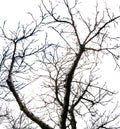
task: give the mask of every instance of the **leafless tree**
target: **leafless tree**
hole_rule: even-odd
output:
[[[14,114],[12,111],[6,110],[7,114],[5,116],[4,114],[4,118],[2,122],[4,123],[4,127],[7,129],[32,129],[36,128],[36,129],[38,128],[34,125],[35,124],[31,122],[33,121],[31,121],[22,113],[23,114],[20,113],[18,114],[14,112]],[[1,117],[3,118],[3,116]]]
[[[96,3],[96,7],[93,15],[89,16],[84,16],[81,12],[81,5],[79,0],[75,0],[71,2],[67,0],[52,1],[52,0],[46,3],[42,0],[39,8],[41,17],[37,20],[33,15],[29,13],[32,18],[32,23],[25,25],[18,24],[17,30],[9,32],[5,21],[1,30],[1,39],[4,43],[1,51],[0,68],[0,83],[1,89],[0,98],[7,103],[16,102],[25,116],[42,129],[75,129],[79,128],[86,129],[119,129],[120,127],[119,118],[120,114],[115,112],[118,106],[116,106],[112,109],[109,109],[107,105],[112,101],[112,97],[116,92],[108,90],[106,83],[100,82],[100,77],[97,73],[99,69],[99,64],[103,63],[101,59],[105,56],[111,56],[116,65],[116,69],[120,67],[118,62],[120,57],[119,53],[120,47],[119,40],[120,36],[112,35],[111,30],[118,25],[120,15],[116,15],[110,11],[106,5],[103,11],[98,9],[100,4]],[[11,117],[6,117],[13,120],[10,124],[15,125],[15,121],[20,121],[21,117],[15,120]],[[61,12],[63,7],[65,12]],[[22,129],[22,127],[18,128]]]

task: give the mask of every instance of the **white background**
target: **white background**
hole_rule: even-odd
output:
[[[30,17],[27,13],[30,12],[36,17],[38,18],[40,14],[39,15],[39,10],[38,6],[40,2],[40,0],[0,0],[0,25],[1,27],[3,23],[6,19],[7,20],[7,24],[6,24],[10,30],[18,28],[17,27],[17,25],[19,21],[24,24],[27,23],[29,23]],[[101,74],[104,81],[106,81],[110,89],[113,90],[120,91],[120,71],[118,70],[114,71],[115,66],[112,60],[108,57],[107,59],[107,56],[104,60],[105,63],[101,65],[101,69],[99,73]],[[108,7],[112,8],[115,13],[120,14],[119,8],[120,2],[120,0],[106,0]],[[88,8],[93,5],[94,8],[95,6],[95,0],[80,0],[84,2],[83,5],[83,9],[85,9],[85,15],[87,15],[88,14],[87,9]],[[104,2],[102,1],[104,0],[98,0],[98,1],[100,4],[101,9]],[[120,94],[118,94],[116,98],[119,100],[120,96]],[[120,32],[116,32],[119,33],[120,35]],[[120,26],[118,26],[119,27],[120,29]],[[0,44],[2,44],[1,42]]]

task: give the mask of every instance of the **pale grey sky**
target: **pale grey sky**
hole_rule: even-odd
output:
[[[0,27],[3,23],[3,21],[7,20],[7,25],[9,29],[15,29],[17,28],[17,24],[19,21],[24,24],[25,23],[29,23],[31,19],[31,17],[26,13],[30,12],[37,18],[38,18],[40,14],[39,15],[39,10],[38,5],[40,4],[40,0],[0,0]],[[113,84],[115,89],[116,86],[116,89],[120,91],[120,81],[119,76],[120,78],[120,72],[118,71],[114,71],[114,63],[113,65],[110,60],[110,63],[108,60],[110,59],[107,59],[106,63],[103,66],[102,64],[102,68],[101,72],[104,73],[103,76],[104,80],[107,80],[108,84],[112,86]],[[107,3],[107,6],[111,8],[111,11],[113,11],[117,13],[118,15],[120,12],[119,8],[120,6],[120,1],[118,0],[98,0],[99,4],[99,8],[103,9],[104,3]],[[91,9],[95,8],[96,0],[80,0],[82,1],[81,4],[83,5],[82,8],[84,14],[87,15],[89,14],[88,9],[91,8]],[[120,33],[117,29],[117,34]],[[111,69],[111,66],[113,66],[113,69]],[[55,0],[51,0],[53,1]],[[120,27],[119,25],[118,27]],[[114,76],[114,80],[113,78]]]
[[[24,23],[28,23],[32,20],[30,16],[26,13],[30,12],[37,18],[38,18],[40,14],[39,15],[39,10],[38,5],[40,4],[40,0],[0,0],[0,27],[3,23],[3,21],[7,20],[7,25],[9,29],[15,29],[17,28],[17,24],[19,21],[24,24]],[[120,72],[118,71],[114,71],[114,64],[111,63],[110,59],[107,58],[105,61],[107,62],[103,65],[102,64],[102,69],[101,71],[103,75],[104,80],[106,80],[110,86],[114,85],[114,89],[116,86],[116,89],[120,91],[120,81],[119,76],[120,78]],[[111,11],[113,11],[117,13],[118,15],[120,12],[119,8],[120,6],[120,1],[118,0],[98,0],[99,5],[99,8],[101,8],[101,11],[106,2],[108,4],[106,4],[110,9],[111,7]],[[95,9],[96,0],[81,0],[81,4],[83,5],[81,10],[83,10],[84,15],[88,15],[89,14],[88,10],[90,7],[91,11],[94,7]],[[117,34],[120,33],[117,29]],[[112,70],[111,67],[111,66],[113,66]],[[55,0],[51,0],[53,1]],[[120,27],[119,25],[118,27]]]
[[[28,22],[32,19],[31,18],[28,14],[27,16],[27,12],[31,12],[37,19],[39,16],[39,10],[38,6],[40,2],[40,0],[0,0],[0,27],[3,23],[3,21],[7,20],[7,25],[9,28],[10,29],[15,29],[17,28],[17,24],[20,20],[22,24],[23,23],[30,23]],[[114,71],[115,66],[114,65],[110,58],[105,58],[105,62],[101,67],[100,73],[102,74],[102,78],[103,78],[105,82],[106,80],[111,89],[117,89],[115,90],[120,91],[120,71]],[[98,1],[100,4],[100,8],[102,8],[103,4],[106,1],[107,5],[112,9],[114,9],[112,10],[118,13],[116,14],[120,14],[120,10],[119,12],[118,8],[120,5],[120,0],[103,0],[98,0]],[[84,14],[87,15],[88,13],[87,7],[88,8],[93,6],[91,5],[95,6],[95,1],[97,0],[80,0],[83,1],[83,10],[85,10]],[[116,33],[119,33],[120,35],[120,31]],[[120,97],[120,93],[118,96]],[[51,0],[53,1],[55,0]],[[119,25],[118,27],[120,27]]]

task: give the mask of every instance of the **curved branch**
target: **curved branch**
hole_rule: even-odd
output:
[[[76,58],[73,63],[70,70],[67,75],[66,77],[65,90],[65,94],[64,98],[63,109],[61,113],[61,119],[60,123],[61,129],[66,129],[66,122],[68,110],[70,97],[71,87],[71,85],[74,74],[75,71],[79,61],[82,55],[85,50],[84,46],[82,45],[81,44],[79,52],[76,56]]]
[[[120,16],[117,16],[104,23],[92,37],[89,36],[96,30],[94,29],[88,34],[87,39],[85,39],[84,43],[85,45],[93,39],[98,35],[99,35],[102,30],[109,24],[113,22],[119,18],[120,18]]]
[[[17,45],[17,42],[14,41],[13,44],[14,42],[14,48],[11,61],[10,68],[8,72],[9,72],[8,75],[8,77],[6,81],[9,88],[16,100],[16,101],[18,104],[21,110],[22,111],[26,114],[25,115],[37,124],[43,129],[54,129],[48,125],[41,120],[30,111],[22,101],[20,98],[19,94],[16,92],[14,84],[12,78],[12,74],[14,66],[15,61],[15,57]],[[17,40],[18,41],[24,39],[24,37]],[[25,40],[27,37],[26,35],[26,37]]]
[[[30,118],[30,119],[36,123],[43,129],[54,129],[48,125],[41,120],[40,121],[39,117],[36,116],[30,111],[29,110],[26,106],[22,101],[19,96],[14,87],[14,85],[12,81],[12,78],[10,77],[8,77],[7,82],[8,85],[10,90],[13,94],[20,108],[25,114],[26,116]]]

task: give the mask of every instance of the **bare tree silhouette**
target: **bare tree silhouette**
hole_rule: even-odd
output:
[[[23,114],[17,118],[13,118],[10,112],[6,113],[9,115],[3,117],[14,120],[9,122],[17,128],[16,122],[19,126],[18,122],[23,123],[24,118],[28,119],[38,126],[36,128],[47,129],[75,129],[79,128],[86,129],[119,129],[120,127],[119,118],[120,114],[115,114],[116,106],[111,110],[105,109],[110,102],[112,97],[115,93],[107,88],[106,83],[101,83],[97,74],[100,62],[102,62],[102,57],[110,55],[118,68],[119,68],[119,47],[119,36],[113,37],[110,32],[111,27],[117,26],[120,16],[110,12],[107,7],[103,11],[98,9],[99,3],[96,4],[95,13],[92,17],[87,16],[87,17],[81,14],[79,0],[74,0],[72,4],[68,0],[56,1],[47,1],[47,4],[42,0],[40,8],[41,17],[37,20],[31,13],[32,21],[30,24],[24,25],[18,24],[18,27],[16,31],[10,31],[10,34],[6,33],[6,21],[1,28],[1,39],[3,39],[5,43],[3,47],[0,62],[0,81],[1,91],[0,96],[2,101],[8,103],[15,101]],[[36,94],[28,93],[30,88],[32,88],[38,92]],[[61,12],[58,7],[63,7],[66,11],[65,13]],[[30,129],[35,127],[28,123],[28,126],[23,126]],[[18,129],[25,129],[21,125]],[[83,123],[85,127],[81,127]],[[29,94],[28,99],[26,96]]]

